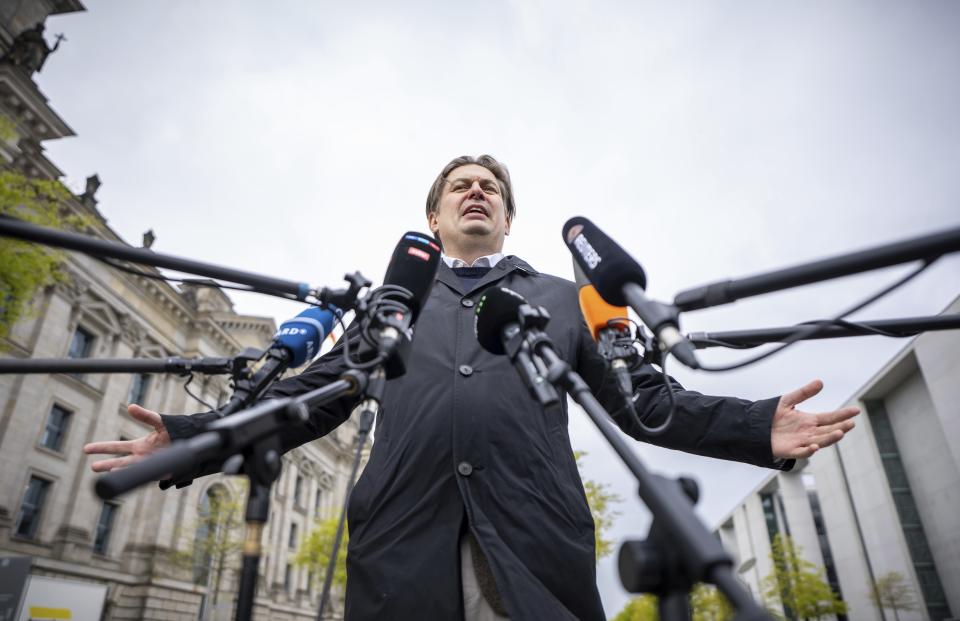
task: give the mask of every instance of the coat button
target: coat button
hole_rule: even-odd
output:
[[[469,298],[465,298],[461,300],[461,305],[467,308],[470,308],[474,306],[474,302]]]
[[[459,367],[459,371],[463,376],[468,377],[473,374],[473,368],[468,365],[462,365]]]
[[[458,464],[457,469],[460,475],[467,477],[471,475],[473,471],[473,468],[471,464],[467,462],[462,462]]]

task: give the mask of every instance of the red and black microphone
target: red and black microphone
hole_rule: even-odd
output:
[[[416,232],[407,232],[402,236],[395,249],[387,269],[383,285],[371,293],[371,299],[367,306],[367,320],[370,329],[377,332],[378,348],[382,355],[389,356],[396,348],[399,342],[407,333],[416,320],[432,289],[439,267],[442,248],[439,241],[431,236]]]

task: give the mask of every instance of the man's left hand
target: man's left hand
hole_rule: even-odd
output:
[[[848,407],[834,411],[815,414],[798,410],[795,406],[819,393],[823,387],[822,381],[814,380],[805,386],[782,396],[779,402],[773,418],[771,434],[771,444],[774,457],[782,459],[795,459],[808,458],[818,450],[836,443],[856,425],[852,418],[861,412],[857,407]]]

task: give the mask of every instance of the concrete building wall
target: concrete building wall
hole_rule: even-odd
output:
[[[886,621],[893,618],[893,610],[878,611],[869,598],[869,582],[893,571],[902,574],[919,602],[924,603],[921,582],[930,578],[919,573],[917,560],[922,551],[916,542],[917,529],[911,529],[907,511],[915,511],[952,616],[960,614],[960,449],[957,442],[960,432],[960,332],[929,332],[912,340],[847,402],[864,409],[856,427],[839,445],[817,453],[806,465],[797,464],[816,490],[840,588],[852,620]],[[741,578],[752,588],[760,576],[769,574],[769,550],[760,494],[777,490],[792,537],[803,547],[806,558],[821,566],[824,562],[801,473],[774,473],[721,523],[720,534],[741,560],[752,554],[757,560],[753,569],[741,571]],[[923,604],[917,611],[897,611],[900,621],[926,621],[932,616]],[[896,453],[881,453],[880,446],[889,446],[877,434],[884,434],[887,420],[896,445]],[[902,477],[889,460],[897,454],[902,465]],[[960,312],[960,298],[944,312]],[[906,488],[912,496],[913,506],[903,501]],[[936,618],[946,618],[947,611],[939,610]]]

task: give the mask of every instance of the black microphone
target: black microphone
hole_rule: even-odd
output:
[[[415,232],[407,232],[401,238],[394,251],[384,279],[384,285],[372,292],[370,301],[366,305],[366,316],[367,330],[377,331],[377,346],[381,355],[389,356],[416,320],[432,289],[439,267],[442,248],[439,241],[431,236]]]
[[[663,351],[673,354],[679,361],[691,368],[699,368],[692,344],[683,337],[678,328],[679,313],[676,307],[649,299],[645,294],[646,276],[641,266],[615,242],[588,219],[581,217],[574,217],[567,221],[563,228],[563,237],[575,260],[606,302],[614,306],[630,306],[655,335]]]
[[[519,294],[508,288],[493,286],[484,291],[477,303],[475,310],[474,330],[479,343],[484,349],[495,355],[503,355],[507,353],[505,344],[519,327],[519,309],[528,302]]]
[[[486,350],[495,355],[507,355],[512,362],[535,399],[544,407],[552,406],[558,403],[560,398],[554,387],[541,373],[541,369],[533,359],[540,356],[536,346],[552,347],[542,330],[550,317],[544,308],[531,306],[521,295],[508,288],[494,286],[485,290],[476,304],[474,328],[479,344]],[[525,339],[525,330],[533,339]]]

